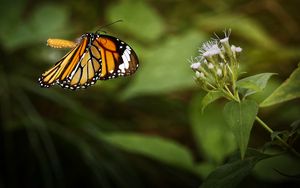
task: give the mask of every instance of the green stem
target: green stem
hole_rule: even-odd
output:
[[[279,140],[282,144],[294,154],[296,155],[294,156],[300,157],[300,153],[299,153],[293,148],[283,140],[280,136],[276,135],[275,138]],[[272,134],[275,132],[265,123],[257,116],[256,117],[257,123],[258,121],[261,126],[262,124],[262,127],[266,129],[270,134]]]
[[[233,95],[234,93],[235,98],[239,99],[238,100],[239,102],[240,100],[237,87],[236,88],[236,84],[238,76],[238,69],[236,65],[234,65],[233,68],[232,83]]]
[[[240,101],[239,97],[237,97],[231,92],[229,88],[225,85],[224,87],[225,89],[226,90],[222,89],[222,90],[225,95],[229,96],[229,98],[239,103],[240,103]]]
[[[231,80],[233,95],[237,102],[240,102],[240,100],[236,86],[237,76],[238,72],[237,74],[237,69],[236,69],[234,64],[231,68],[227,63],[226,65],[228,69],[231,74]]]

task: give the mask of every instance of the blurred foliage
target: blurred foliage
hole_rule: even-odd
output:
[[[133,35],[144,42],[149,42],[154,41],[160,38],[165,31],[165,27],[162,18],[156,13],[154,9],[145,2],[139,0],[137,1],[122,1],[115,5],[111,5],[107,12],[107,18],[112,22],[116,20],[121,19],[125,21],[125,24],[116,25],[115,27],[118,27],[119,30],[123,30],[123,32],[127,32]],[[132,10],[135,12],[132,14]]]
[[[248,160],[247,155],[244,161],[231,161],[229,156],[234,155],[237,147],[232,134],[224,122],[221,109],[223,101],[208,107],[203,114],[201,101],[203,97],[193,82],[192,75],[187,59],[196,53],[200,44],[215,33],[221,36],[224,29],[232,29],[231,39],[243,48],[241,56],[242,69],[246,72],[245,76],[266,72],[279,73],[271,78],[272,85],[267,87],[263,93],[250,96],[262,100],[294,71],[299,61],[300,53],[299,1],[293,0],[287,3],[281,0],[234,0],[224,1],[166,0],[160,1],[156,0],[72,1],[32,1],[18,0],[14,1],[2,0],[0,8],[0,85],[1,107],[0,148],[0,187],[195,187],[199,187],[207,176],[206,187],[219,178],[218,173],[222,170],[237,178],[224,177],[223,183],[229,183],[245,187],[279,187],[287,185],[296,187],[300,177],[295,177],[299,171],[298,159],[284,156],[262,160],[261,155],[256,155]],[[93,32],[103,25],[120,19],[124,22],[100,29],[129,43],[137,53],[140,60],[140,67],[136,74],[130,77],[98,82],[94,87],[74,92],[56,87],[48,89],[40,88],[36,80],[45,70],[63,56],[65,50],[51,49],[45,45],[48,38],[75,39],[85,32]],[[295,100],[263,109],[260,114],[276,130],[287,129],[291,123],[300,118],[299,100]],[[250,146],[257,147],[270,140],[269,135],[255,125],[249,140]],[[239,168],[241,163],[248,163],[248,169]],[[300,144],[295,142],[294,147],[299,150]],[[253,173],[250,171],[260,159]],[[273,168],[273,164],[281,165]]]
[[[157,137],[153,136],[148,136],[137,134],[114,133],[112,134],[107,134],[104,138],[108,141],[128,151],[148,156],[157,160],[167,163],[171,165],[176,166],[190,170],[193,170],[193,158],[190,152],[184,147],[180,147],[180,145],[172,142],[171,140],[169,141],[162,138]]]
[[[180,89],[185,89],[193,85],[193,81],[190,76],[190,69],[188,65],[181,63],[186,61],[187,57],[190,57],[193,53],[194,49],[197,49],[198,40],[204,38],[199,35],[195,33],[187,33],[182,37],[172,37],[167,40],[166,44],[162,43],[150,52],[145,52],[145,59],[141,61],[146,63],[141,70],[140,70],[132,84],[127,88],[124,93],[125,97],[134,96],[140,94],[149,94],[164,93],[174,91],[178,91],[180,87]]]

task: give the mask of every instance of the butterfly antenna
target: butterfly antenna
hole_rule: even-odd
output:
[[[123,22],[123,20],[119,19],[121,20],[118,20],[108,24],[101,26],[98,30],[97,29],[95,33],[98,33],[98,31],[102,31],[100,30],[104,28],[112,25],[119,22]],[[107,33],[105,31],[102,32]]]

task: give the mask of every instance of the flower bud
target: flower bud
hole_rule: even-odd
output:
[[[209,69],[213,69],[214,67],[215,66],[211,63],[210,63],[207,65]]]
[[[217,74],[220,78],[222,75],[222,70],[218,68],[216,74],[217,72]]]
[[[204,73],[202,72],[196,71],[195,75],[196,73],[196,78],[200,78],[204,79],[205,77]]]

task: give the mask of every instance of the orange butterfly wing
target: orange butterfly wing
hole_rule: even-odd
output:
[[[139,64],[138,59],[136,54],[129,45],[117,38],[111,36],[105,35],[98,35],[98,36],[93,43],[100,51],[102,58],[102,70],[100,76],[100,80],[103,80],[115,78],[121,76],[127,76],[133,74],[137,69]]]
[[[55,65],[47,71],[39,78],[39,82],[42,87],[50,87],[51,85],[58,84],[62,87],[65,88],[75,89],[80,88],[85,88],[90,85],[94,84],[98,78],[99,72],[101,72],[101,66],[100,59],[102,58],[91,53],[90,48],[88,48],[91,38],[87,37],[88,36],[83,35],[79,44],[69,52],[59,61]]]
[[[39,82],[42,87],[49,87],[54,84],[58,84],[62,87],[71,89],[84,88],[94,84],[98,80],[104,80],[118,77],[119,76],[125,76],[133,74],[138,67],[138,58],[134,51],[125,43],[119,39],[106,35],[88,33],[81,36],[81,42],[51,68],[47,71],[39,78]]]

